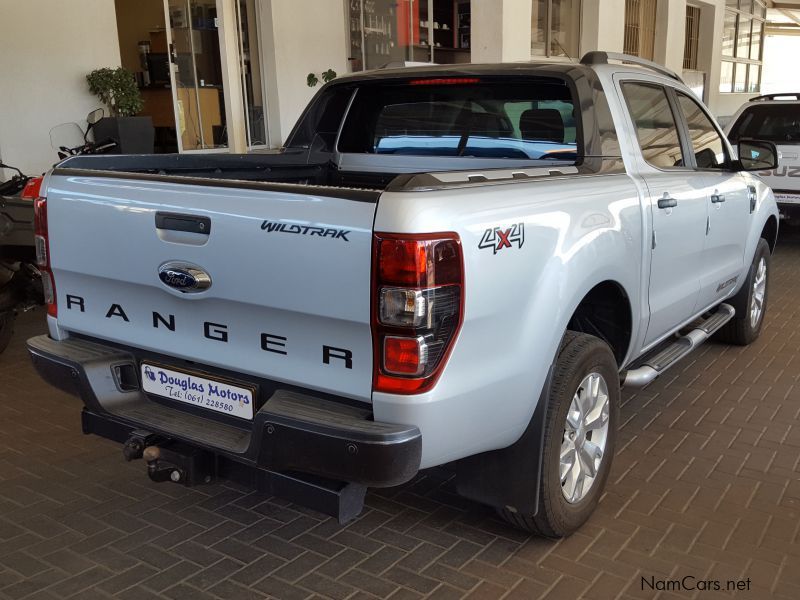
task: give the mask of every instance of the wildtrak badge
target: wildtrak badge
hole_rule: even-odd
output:
[[[345,242],[349,242],[347,236],[352,231],[340,229],[319,227],[304,225],[281,223],[272,221],[264,220],[261,225],[261,229],[268,232],[279,232],[291,234],[327,237],[344,240]]]

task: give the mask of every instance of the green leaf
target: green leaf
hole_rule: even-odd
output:
[[[133,116],[140,112],[143,106],[143,101],[133,73],[122,67],[113,69],[109,68],[96,69],[86,76],[89,88],[110,110],[111,116]]]

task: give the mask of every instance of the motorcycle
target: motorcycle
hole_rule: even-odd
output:
[[[32,178],[23,174],[19,169],[0,163],[0,168],[11,170],[17,172],[8,180],[0,183],[0,354],[7,348],[12,336],[14,319],[19,312],[25,312],[44,303],[41,274],[36,266],[34,241],[33,202],[38,195],[38,186],[41,182],[41,178]]]
[[[86,118],[87,126],[85,130],[76,123],[63,123],[54,127],[50,131],[51,146],[56,150],[60,159],[65,159],[69,157],[88,154],[100,154],[108,152],[117,147],[117,142],[112,139],[97,141],[90,141],[88,137],[94,125],[104,117],[105,111],[101,107],[88,113]]]

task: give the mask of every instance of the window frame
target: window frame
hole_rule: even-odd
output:
[[[722,55],[721,59],[722,63],[730,63],[733,67],[731,86],[727,89],[723,90],[720,83],[720,93],[724,94],[733,93],[739,93],[756,94],[760,93],[763,74],[763,57],[766,26],[765,5],[762,0],[748,1],[746,7],[742,7],[740,1],[736,7],[725,4],[722,8],[725,18],[729,15],[735,15],[734,35],[733,42],[733,55]],[[746,18],[750,24],[750,30],[748,34],[747,56],[739,56],[739,39],[742,17]],[[760,36],[758,40],[758,56],[754,58],[749,57],[753,49],[753,26],[756,22],[761,24]],[[744,88],[741,92],[736,90],[736,83],[737,75],[740,69],[747,69],[744,81]],[[752,91],[751,70],[750,64],[757,66],[759,70],[757,87]]]
[[[689,147],[690,160],[693,170],[700,172],[705,172],[716,173],[732,171],[733,155],[731,146],[726,137],[707,109],[691,92],[687,92],[670,86],[669,88],[674,97],[674,101],[679,113],[679,128]],[[697,163],[687,118],[680,105],[679,95],[683,95],[690,101],[694,102],[701,111],[706,117],[721,140],[724,154],[726,159],[724,164],[717,168],[700,168]]]
[[[667,173],[684,172],[694,170],[695,162],[692,148],[686,134],[687,129],[683,123],[682,114],[672,91],[674,88],[662,82],[635,78],[626,78],[617,80],[618,87],[628,116],[628,124],[633,127],[633,139],[639,152],[638,157],[649,168],[661,172]],[[636,133],[637,125],[627,96],[624,89],[625,84],[632,84],[659,89],[664,93],[675,124],[684,164],[680,166],[662,167],[650,163],[645,157],[639,137]]]

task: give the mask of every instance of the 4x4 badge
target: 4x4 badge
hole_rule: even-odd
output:
[[[505,248],[512,248],[514,244],[519,248],[523,247],[524,239],[524,223],[519,223],[505,229],[497,227],[486,229],[478,246],[480,250],[491,248],[494,254]]]

